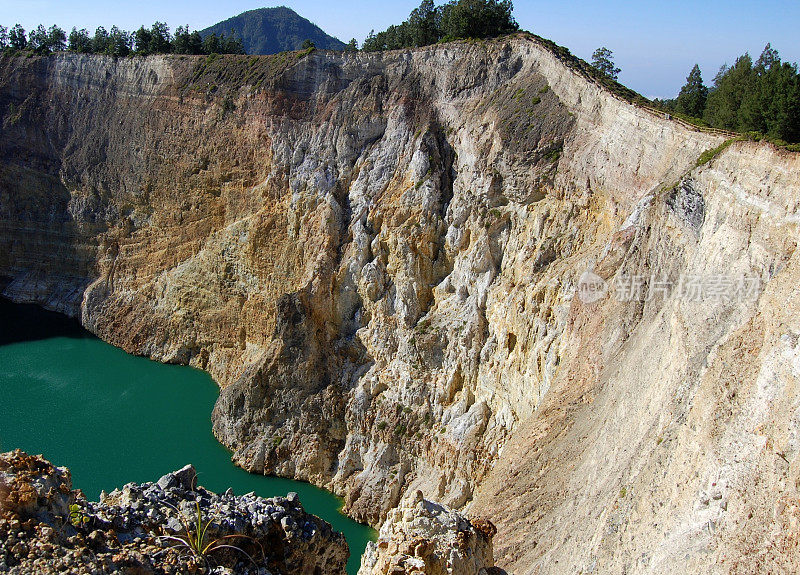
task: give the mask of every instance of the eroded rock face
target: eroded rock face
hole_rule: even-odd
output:
[[[591,267],[613,287],[623,278],[642,277],[642,296],[624,302],[611,295],[588,305],[578,297],[563,301],[569,317],[560,338],[559,371],[535,416],[520,426],[475,495],[471,513],[496,511],[498,499],[510,502],[497,518],[496,556],[508,559],[501,564],[543,572],[739,573],[792,571],[797,561],[797,498],[800,478],[795,437],[800,399],[797,392],[798,371],[797,208],[800,189],[800,157],[764,147],[736,144],[727,153],[692,173],[678,184],[647,197],[638,213],[593,251],[594,259],[572,265]],[[517,529],[528,518],[536,518],[530,530]]]
[[[475,520],[471,522],[460,514],[434,502],[425,500],[419,490],[414,497],[406,500],[390,512],[376,542],[368,544],[359,573],[365,575],[498,575],[504,572],[494,566],[492,551],[492,539],[497,530],[489,520]]]
[[[497,563],[513,572],[648,571],[706,570],[722,562],[744,572],[761,560],[783,569],[793,548],[797,426],[796,261],[800,160],[765,144],[735,143],[708,164],[695,168],[699,154],[722,143],[615,98],[534,39],[522,36],[490,42],[446,44],[406,52],[266,57],[110,59],[75,55],[0,60],[0,111],[4,134],[0,147],[0,271],[7,296],[70,312],[101,337],[131,352],[208,369],[223,389],[213,415],[215,433],[245,469],[306,479],[344,495],[348,514],[378,526],[406,494],[421,490],[426,498],[494,520]],[[684,297],[673,287],[697,277],[759,280],[756,297]],[[753,560],[749,548],[767,538],[777,553]],[[639,296],[618,298],[614,289],[635,276]],[[580,277],[595,278],[598,298],[582,298]]]
[[[295,493],[283,498],[264,499],[251,495],[214,494],[197,485],[195,470],[189,466],[163,477],[156,483],[130,484],[105,496],[100,502],[87,502],[81,493],[72,490],[69,470],[56,467],[40,457],[15,451],[0,455],[0,569],[5,573],[138,573],[143,574],[234,573],[315,575],[319,573],[344,574],[349,551],[343,535],[333,531],[328,523],[304,511]],[[198,534],[198,508],[203,526],[210,521],[204,546],[212,545],[203,557],[190,553],[185,542]],[[213,550],[214,541],[238,548],[224,547]]]

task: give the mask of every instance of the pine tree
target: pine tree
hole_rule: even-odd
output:
[[[157,21],[152,26],[150,32],[150,38],[149,53],[158,54],[170,53],[172,50],[171,42],[172,40],[169,27],[165,23]]]
[[[21,50],[26,48],[28,43],[26,32],[20,24],[16,24],[9,32],[9,40],[10,48],[16,50]]]
[[[739,120],[739,111],[745,96],[752,88],[755,77],[753,73],[752,60],[748,53],[737,59],[733,67],[723,66],[715,78],[713,88],[709,92],[704,118],[712,127],[734,130],[742,129]]]
[[[596,49],[592,56],[592,61],[591,65],[597,70],[607,77],[617,81],[621,69],[615,66],[613,59],[613,52],[609,49],[605,47]]]
[[[206,36],[203,40],[203,54],[218,54],[222,52],[221,46],[220,37],[213,33]]]
[[[754,68],[758,74],[762,74],[776,65],[780,65],[781,61],[780,57],[777,51],[771,47],[771,43],[768,43],[756,63]]]
[[[378,35],[376,35],[374,29],[372,29],[367,36],[362,46],[362,50],[366,52],[370,52],[382,50],[383,46],[379,40]]]
[[[410,41],[413,46],[424,46],[436,43],[439,39],[440,17],[440,13],[432,0],[423,0],[418,8],[414,9],[411,13],[408,20],[403,24],[409,28]]]
[[[92,50],[92,41],[87,30],[83,29],[79,30],[73,27],[68,39],[68,50],[72,52],[81,53],[90,53]]]
[[[108,31],[103,26],[99,26],[96,30],[92,43],[92,52],[96,54],[110,54],[112,51],[111,43]]]
[[[132,46],[132,38],[129,33],[120,29],[116,26],[112,26],[109,35],[109,46],[110,54],[114,56],[123,57],[130,54]]]
[[[188,25],[184,26],[180,26],[176,29],[173,41],[173,53],[182,54],[198,55],[203,53],[202,42],[202,38],[198,31],[190,32]]]
[[[28,43],[28,47],[37,53],[42,54],[49,53],[47,42],[48,35],[46,30],[43,25],[40,24],[29,33]]]
[[[449,40],[461,38],[484,38],[506,34],[517,31],[519,27],[513,16],[513,3],[509,0],[453,0],[441,7],[441,29],[440,36],[445,40]]]
[[[765,132],[768,136],[790,142],[800,142],[800,77],[798,73],[797,66],[789,63],[782,63],[771,67],[762,78],[762,93],[767,92],[764,97],[765,107],[764,111],[765,125]]]
[[[136,54],[147,55],[151,53],[150,48],[152,36],[151,32],[142,25],[133,35]]]
[[[695,64],[677,98],[675,104],[675,109],[679,113],[696,118],[701,118],[705,109],[708,96],[708,88],[704,85],[699,65]]]

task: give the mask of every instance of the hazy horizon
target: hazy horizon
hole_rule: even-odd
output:
[[[564,0],[559,3],[517,0],[514,4],[514,14],[521,27],[567,47],[577,56],[589,60],[594,49],[604,45],[614,51],[616,63],[622,68],[621,82],[648,97],[666,98],[676,95],[693,65],[699,63],[705,81],[709,85],[722,63],[730,63],[746,51],[756,58],[769,41],[788,62],[800,61],[800,47],[796,39],[796,24],[800,19],[800,3],[770,0],[755,5],[733,6],[721,0],[710,0],[701,5],[687,0],[678,0],[667,6],[660,2],[634,2],[630,0],[609,0],[601,4],[582,0]],[[166,22],[171,29],[187,23],[192,29],[202,29],[243,12],[266,6],[258,0],[231,0],[227,5],[176,0],[169,4],[147,0],[138,3],[135,9],[128,4],[81,0],[66,3],[49,0],[0,0],[0,25],[10,26],[19,23],[29,30],[39,24],[56,24],[68,31],[74,26],[94,31],[99,25],[110,28],[113,24],[130,31],[158,20]],[[354,0],[335,5],[319,0],[286,0],[269,6],[286,5],[345,43],[354,36],[361,44],[371,29],[378,31],[403,21],[420,2],[404,0],[385,4]]]

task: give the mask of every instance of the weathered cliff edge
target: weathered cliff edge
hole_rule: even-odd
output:
[[[0,568],[2,572],[23,575],[33,573],[125,573],[148,574],[222,573],[290,575],[344,574],[349,551],[343,535],[334,531],[328,523],[304,511],[295,493],[284,498],[263,499],[252,495],[214,494],[197,485],[197,474],[191,465],[162,477],[156,483],[130,484],[101,498],[101,502],[88,502],[80,491],[72,491],[70,470],[52,464],[41,457],[14,451],[0,455]],[[211,546],[203,556],[191,553],[188,540],[201,534],[205,535],[200,547]],[[215,541],[224,546],[213,549]]]
[[[245,469],[306,479],[344,494],[350,515],[378,526],[405,494],[416,494],[495,522],[497,563],[512,572],[776,572],[795,563],[798,544],[798,372],[797,241],[800,159],[764,144],[735,143],[707,164],[695,167],[701,153],[722,143],[621,101],[564,63],[536,39],[520,37],[485,43],[460,43],[381,54],[316,54],[269,57],[112,59],[82,56],[0,60],[0,157],[0,275],[7,277],[6,295],[78,315],[93,332],[131,352],[206,368],[224,388],[213,416],[215,433]],[[640,277],[643,297],[576,298],[578,280],[587,269],[612,286]],[[759,279],[755,297],[718,291],[720,283]],[[704,294],[676,288],[699,278],[708,285]]]

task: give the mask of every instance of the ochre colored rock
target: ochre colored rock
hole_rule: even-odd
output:
[[[700,154],[721,144],[723,138],[687,128],[616,97],[537,39],[522,35],[488,42],[461,42],[379,54],[314,52],[308,56],[111,58],[75,55],[0,59],[0,276],[5,296],[77,315],[92,332],[130,352],[207,369],[223,389],[212,418],[216,434],[245,469],[308,480],[342,494],[350,515],[379,527],[412,492],[496,525],[494,557],[508,572],[628,572],[789,571],[796,560],[798,393],[798,212],[799,156],[762,143],[737,142],[698,168]]]

